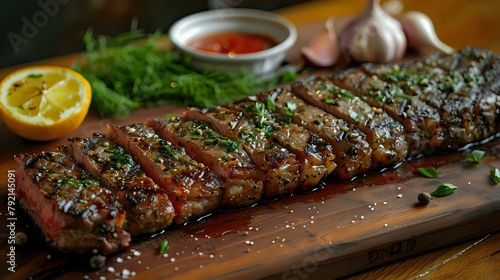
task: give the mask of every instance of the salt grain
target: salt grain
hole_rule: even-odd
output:
[[[134,251],[133,254],[135,256],[140,256],[141,254],[142,253],[138,251]]]
[[[127,269],[123,269],[122,273],[122,277],[127,278],[128,278],[129,275],[130,277],[130,271]]]
[[[115,269],[114,268],[110,266],[110,267],[107,268],[107,271],[111,273],[114,273],[115,271]]]
[[[174,263],[172,262],[175,262],[176,259],[175,258],[171,258],[170,261],[170,262]]]
[[[117,263],[122,263],[123,261],[124,260],[120,257],[119,256],[116,260]]]
[[[403,194],[398,194],[397,196],[398,198],[402,198],[403,196]]]

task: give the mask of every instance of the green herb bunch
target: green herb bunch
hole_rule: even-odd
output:
[[[93,36],[92,31],[88,31],[83,38],[87,48],[73,68],[79,72],[90,82],[93,92],[93,105],[98,111],[101,117],[125,117],[138,108],[163,104],[174,104],[184,106],[209,107],[230,102],[266,89],[277,83],[277,78],[259,79],[254,75],[242,72],[238,73],[224,74],[218,71],[206,70],[202,72],[196,71],[189,67],[190,57],[184,56],[170,47],[166,46],[165,42],[169,43],[166,35],[160,32],[145,34],[132,27],[132,31],[113,37],[101,36]]]

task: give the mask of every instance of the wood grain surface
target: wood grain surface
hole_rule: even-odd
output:
[[[435,155],[410,161],[397,168],[365,176],[349,182],[339,182],[331,177],[324,186],[311,193],[300,193],[274,201],[266,201],[252,208],[214,213],[198,222],[182,227],[170,228],[154,237],[145,237],[134,241],[131,249],[109,257],[104,269],[95,271],[88,268],[88,257],[65,254],[46,247],[40,234],[20,208],[16,210],[16,230],[28,233],[30,245],[16,250],[16,261],[19,266],[14,273],[1,269],[0,278],[11,279],[24,279],[31,276],[41,279],[121,278],[125,278],[130,273],[138,279],[328,279],[338,278],[359,279],[491,279],[498,278],[496,271],[500,263],[500,226],[500,186],[491,184],[487,176],[490,168],[500,168],[500,140],[496,139],[478,147],[488,152],[484,162],[474,165],[466,163],[464,159],[470,150]],[[486,47],[500,53],[500,17],[495,13],[500,7],[496,1],[426,1],[400,1],[405,9],[418,9],[427,13],[433,20],[439,35],[446,42],[456,48],[467,45]],[[15,153],[47,151],[66,143],[65,139],[44,143],[25,141],[14,135],[0,122],[0,246],[0,262],[5,265],[9,251],[6,241],[8,233],[6,214],[7,179],[9,171],[14,169],[15,165],[11,158]],[[312,34],[321,30],[321,22],[330,15],[343,16],[358,12],[365,1],[337,1],[318,1],[277,11],[298,25],[300,39],[297,48],[304,44]],[[138,111],[124,120],[100,119],[94,111],[90,112],[85,122],[72,136],[89,136],[96,132],[103,132],[106,125],[143,122],[150,117],[162,118],[166,113],[180,113],[185,109],[172,106],[163,106]],[[427,206],[417,205],[417,194],[422,191],[431,191],[442,182],[454,183],[460,188],[451,196],[435,199]],[[437,180],[420,177],[416,171],[417,166],[436,165],[441,175]],[[76,54],[33,63],[43,63],[68,66],[75,62]],[[169,240],[170,248],[166,256],[157,254],[160,240]],[[0,73],[2,77],[12,69],[2,69]]]

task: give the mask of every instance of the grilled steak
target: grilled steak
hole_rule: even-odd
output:
[[[335,74],[312,76],[292,84],[290,88],[278,88],[249,97],[228,105],[202,109],[190,108],[182,116],[163,120],[150,120],[146,124],[107,127],[107,137],[97,134],[91,138],[70,138],[71,147],[63,146],[56,151],[37,155],[23,154],[14,157],[18,165],[17,196],[23,206],[41,229],[51,245],[65,251],[89,253],[96,249],[107,254],[126,248],[132,236],[159,231],[173,223],[182,224],[208,214],[218,207],[228,208],[250,206],[262,199],[289,194],[297,190],[311,190],[329,174],[346,180],[368,172],[396,165],[409,157],[421,154],[430,155],[435,149],[453,149],[500,134],[500,56],[487,50],[468,47],[452,54],[433,54],[424,58],[389,64],[366,64]]]
[[[175,223],[181,224],[209,213],[219,206],[223,187],[223,181],[219,176],[211,171],[204,165],[199,163],[186,154],[185,149],[160,138],[153,129],[141,124],[136,124],[117,127],[111,125],[107,129],[107,136],[126,149],[139,164],[145,173],[167,192],[175,210]]]
[[[18,164],[16,172],[17,180],[16,194],[22,206],[30,215],[44,234],[48,243],[52,246],[64,251],[70,251],[80,253],[90,253],[96,249],[105,255],[128,247],[130,240],[130,234],[121,228],[125,221],[125,214],[115,196],[111,191],[101,186],[69,156],[68,149],[64,146],[54,152],[42,153],[38,155],[26,154],[15,155],[15,159]]]
[[[274,106],[270,106],[264,103],[251,98],[236,104],[226,105],[232,109],[242,111],[250,122],[254,124],[257,129],[262,131],[266,137],[273,138],[284,147],[296,155],[300,165],[299,183],[298,188],[306,191],[311,189],[336,168],[334,161],[334,156],[328,143],[315,134],[296,124],[290,122],[275,112]]]
[[[370,170],[372,150],[366,140],[366,135],[355,126],[324,111],[305,102],[297,96],[284,88],[278,88],[268,93],[262,93],[256,96],[262,102],[274,102],[276,109],[283,117],[289,117],[295,123],[302,126],[312,132],[316,134],[330,144],[332,153],[335,157],[334,160],[337,166],[333,171],[333,174],[341,179],[351,179],[357,174],[363,174]],[[290,112],[290,106],[295,107],[294,112]]]
[[[196,160],[204,164],[223,178],[225,182],[225,186],[221,200],[221,207],[234,207],[249,206],[254,204],[262,198],[263,190],[263,183],[265,175],[252,161],[248,154],[242,147],[240,142],[235,141],[212,130],[206,123],[184,120],[178,117],[173,117],[167,120],[148,120],[147,125],[153,128],[160,137],[177,145],[185,147],[187,153]]]
[[[405,129],[409,146],[408,156],[413,156],[422,153],[430,154],[441,146],[445,134],[444,130],[440,125],[441,122],[440,115],[436,108],[430,106],[421,100],[405,93],[401,88],[380,79],[374,75],[372,76],[366,75],[361,69],[353,68],[332,77],[333,82],[339,86],[349,90],[371,106],[382,109],[389,115],[403,125]]]
[[[264,192],[265,196],[270,197],[292,193],[298,185],[299,171],[300,166],[296,156],[287,150],[271,137],[267,137],[264,131],[251,122],[243,116],[243,112],[221,107],[202,109],[191,108],[184,114],[187,119],[206,122],[215,130],[219,133],[236,141],[243,142],[242,146],[248,153],[252,159],[255,165],[261,168],[266,176],[264,183]]]
[[[469,143],[491,136],[493,132],[491,128],[495,121],[490,117],[496,109],[496,95],[483,87],[485,79],[479,70],[471,70],[465,73],[454,70],[450,72],[421,62],[407,62],[403,64],[385,65],[365,65],[364,69],[393,84],[407,93],[430,105],[440,114],[441,124],[444,130],[442,148],[455,149]]]
[[[163,189],[160,189],[140,168],[140,167],[122,147],[117,145],[101,134],[97,134],[92,138],[70,138],[72,152],[75,159],[87,170],[106,187],[115,193],[119,202],[123,205],[126,212],[126,221],[124,227],[132,236],[156,232],[169,226],[172,222],[175,214],[171,202]]]
[[[371,168],[375,170],[386,167],[401,161],[406,158],[408,151],[408,144],[406,139],[404,127],[398,122],[393,119],[385,112],[381,109],[372,107],[349,91],[334,85],[332,81],[326,77],[311,77],[307,79],[293,83],[292,87],[292,91],[306,101],[330,113],[336,117],[341,118],[358,127],[361,131],[367,135],[367,139],[372,149],[372,163]]]

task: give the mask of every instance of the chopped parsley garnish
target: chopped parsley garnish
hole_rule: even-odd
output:
[[[203,143],[206,146],[218,146],[223,148],[227,153],[231,153],[238,149],[240,143],[222,135],[214,131],[210,130],[207,124],[202,122],[194,122],[191,128],[190,135],[193,140],[204,140]]]
[[[360,120],[362,119],[361,115],[350,109],[348,111],[350,117],[356,122],[362,121]]]
[[[318,126],[319,126],[323,125],[323,121],[321,120],[317,120],[319,119],[315,120],[314,121],[313,123]]]
[[[239,131],[238,136],[246,142],[253,142],[257,140],[257,138],[255,134],[251,132],[240,132]]]
[[[78,189],[85,188],[91,186],[98,186],[99,184],[98,182],[92,179],[78,179],[66,177],[65,177],[59,180],[59,182],[60,186],[67,185],[65,186],[70,186],[74,187]]]
[[[185,155],[185,149],[182,147],[178,147],[180,148],[175,147],[167,141],[162,140],[164,141],[161,141],[161,145],[158,150],[158,153],[161,155],[173,160],[179,160],[179,157]]]
[[[112,153],[112,154],[109,158],[109,164],[115,168],[120,169],[127,166],[130,166],[133,162],[131,157],[130,154],[126,153],[123,148],[118,146],[113,146],[115,147],[109,147],[104,150],[106,152]]]
[[[295,116],[296,115],[292,112],[295,111],[297,108],[297,104],[295,100],[289,100],[286,104],[287,106],[283,108],[283,110],[287,117],[294,118]]]

